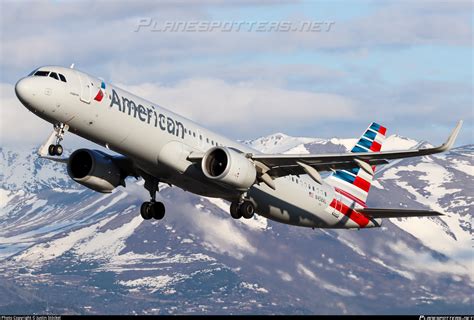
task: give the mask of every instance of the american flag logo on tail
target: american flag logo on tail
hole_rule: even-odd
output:
[[[332,175],[327,178],[327,182],[334,186],[339,198],[340,198],[342,203],[350,204],[355,203],[356,208],[364,208],[368,194],[373,178],[373,174],[369,173],[361,168],[357,167],[356,168],[345,170],[337,170]],[[356,144],[350,151],[354,153],[369,152],[379,152],[385,139],[386,128],[374,122],[373,122],[359,139]]]

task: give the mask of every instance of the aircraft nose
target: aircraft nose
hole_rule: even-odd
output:
[[[15,86],[15,92],[20,101],[24,103],[27,103],[30,97],[32,97],[32,90],[31,79],[27,78],[23,78],[18,81]]]

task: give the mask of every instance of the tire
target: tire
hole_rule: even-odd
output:
[[[165,215],[165,207],[163,203],[161,202],[156,202],[151,204],[151,208],[152,215],[154,219],[159,220],[163,219]]]
[[[242,216],[246,219],[251,219],[254,215],[255,209],[254,205],[250,202],[246,201],[247,202],[242,203],[239,210]]]
[[[54,156],[55,154],[55,145],[51,144],[48,148],[48,153],[50,156]]]
[[[62,155],[63,151],[63,147],[59,144],[54,147],[54,151],[55,155],[60,156]]]
[[[150,220],[152,217],[151,203],[149,202],[143,202],[140,209],[140,213],[143,219],[146,220]]]
[[[242,216],[240,212],[239,204],[235,202],[232,202],[230,208],[230,213],[232,218],[236,219],[240,219]]]

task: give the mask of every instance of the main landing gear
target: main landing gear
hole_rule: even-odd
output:
[[[230,208],[230,213],[233,219],[239,219],[243,217],[246,219],[251,219],[254,215],[255,211],[255,207],[252,202],[248,201],[244,201],[240,203],[236,202],[232,202]]]
[[[145,188],[150,192],[151,200],[150,202],[145,202],[141,205],[140,212],[143,219],[148,220],[153,218],[159,220],[163,219],[165,212],[165,205],[161,202],[156,202],[156,192],[158,192],[158,188],[159,180],[153,177],[145,178]]]
[[[64,123],[59,123],[54,125],[54,129],[56,137],[56,143],[54,144],[50,144],[48,148],[48,154],[51,156],[61,156],[63,152],[63,148],[60,143],[63,140],[65,132],[67,131],[67,127]]]

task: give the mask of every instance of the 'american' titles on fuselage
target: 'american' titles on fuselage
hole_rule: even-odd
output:
[[[187,130],[182,123],[170,117],[156,111],[156,107],[152,105],[150,107],[146,107],[140,104],[136,104],[133,100],[122,96],[120,98],[116,91],[112,88],[110,107],[116,106],[118,110],[141,121],[151,125],[171,134],[184,139],[184,136]]]

